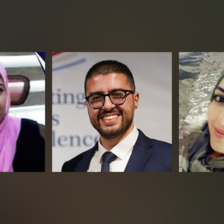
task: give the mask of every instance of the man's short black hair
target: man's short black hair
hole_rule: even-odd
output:
[[[124,64],[120,62],[113,60],[105,60],[107,61],[102,61],[97,63],[91,67],[86,76],[85,81],[84,88],[86,94],[86,86],[87,80],[94,76],[101,75],[106,75],[112,73],[120,73],[124,74],[131,85],[132,90],[135,91],[135,84],[133,76],[129,68]]]

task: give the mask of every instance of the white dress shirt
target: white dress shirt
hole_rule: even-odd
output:
[[[133,148],[137,140],[139,133],[136,127],[134,127],[134,128],[130,134],[124,139],[111,149],[110,151],[116,155],[117,157],[115,160],[110,163],[110,172],[124,172],[128,162],[133,150]],[[99,140],[98,141],[98,149],[95,153],[91,160],[89,168],[86,172],[101,172],[102,159],[102,155],[106,152],[108,151],[101,144]]]

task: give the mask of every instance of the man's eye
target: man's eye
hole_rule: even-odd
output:
[[[116,98],[121,98],[125,95],[122,93],[114,93],[110,95],[113,97]]]
[[[102,98],[102,96],[94,96],[92,97],[92,101],[96,102],[94,101],[100,101]]]
[[[214,95],[214,99],[216,102],[223,103],[224,101],[224,97],[219,95]]]
[[[113,94],[112,97],[122,97],[122,95],[120,94]]]

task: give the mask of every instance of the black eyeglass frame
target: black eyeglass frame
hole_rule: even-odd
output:
[[[116,89],[118,90],[114,90],[107,94],[98,93],[94,93],[90,95],[85,97],[86,100],[93,109],[101,109],[104,105],[105,101],[105,97],[108,96],[112,104],[117,105],[123,105],[125,103],[127,95],[127,92],[131,92],[129,93],[134,94],[135,92],[131,90],[130,90]],[[111,93],[115,92],[117,91],[121,91],[125,93],[124,99],[123,103],[117,104],[113,103],[110,97]],[[101,107],[97,107],[97,108],[92,106],[90,102],[89,103],[89,98],[94,95],[98,95],[96,94],[103,96],[103,102]]]

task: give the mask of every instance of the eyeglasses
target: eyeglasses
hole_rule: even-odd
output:
[[[116,105],[120,105],[124,104],[128,92],[132,94],[134,94],[134,91],[128,90],[114,90],[107,94],[104,94],[96,93],[86,97],[85,98],[88,102],[90,106],[94,109],[98,109],[102,108],[105,102],[105,97],[108,96],[112,104]]]

